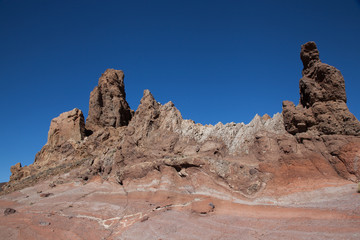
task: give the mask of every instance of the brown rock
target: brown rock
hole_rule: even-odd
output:
[[[285,127],[288,132],[292,134],[296,134],[310,130],[315,130],[322,134],[333,134],[360,135],[360,123],[348,109],[346,103],[347,99],[345,89],[345,83],[341,72],[335,68],[320,61],[319,56],[319,52],[314,42],[309,42],[301,46],[300,56],[304,66],[302,73],[303,77],[300,80],[300,104],[296,107],[292,102],[286,101],[283,102],[283,114]]]
[[[53,193],[42,193],[41,192],[40,197],[45,198],[53,195]]]
[[[326,102],[321,102],[315,103],[311,109],[317,122],[317,129],[321,132],[325,134],[333,134],[356,135],[360,135],[360,124],[353,114],[349,111],[347,106],[345,102],[341,101],[328,101]]]
[[[11,166],[10,170],[12,174],[13,174],[19,171],[22,167],[21,163],[18,163],[16,164],[12,166]]]
[[[309,42],[301,46],[301,49],[300,56],[304,66],[304,69],[306,69],[312,66],[313,66],[314,63],[320,61],[319,56],[319,52],[315,43],[316,42]]]
[[[5,216],[16,213],[16,210],[11,208],[7,208],[4,210],[4,214]]]
[[[255,117],[249,124],[235,123],[208,125],[197,124],[190,120],[184,120],[172,102],[161,106],[147,89],[133,118],[126,117],[131,110],[126,105],[122,71],[107,70],[99,80],[99,86],[92,92],[87,126],[93,133],[84,137],[85,130],[81,113],[74,114],[66,113],[55,119],[49,131],[49,143],[37,154],[34,164],[22,167],[20,163],[11,168],[12,175],[2,195],[37,184],[41,184],[0,198],[0,205],[27,210],[10,217],[0,216],[1,233],[8,239],[18,239],[18,233],[25,238],[98,239],[111,233],[111,238],[154,239],[154,233],[167,239],[215,239],[224,238],[233,239],[246,234],[245,239],[262,238],[277,224],[281,227],[280,231],[271,231],[273,239],[288,239],[294,237],[292,232],[285,236],[289,229],[289,222],[297,234],[306,229],[298,238],[307,238],[310,229],[319,235],[330,230],[335,239],[352,239],[358,231],[359,219],[354,219],[360,205],[354,199],[355,186],[343,186],[359,178],[360,138],[356,136],[358,122],[354,120],[346,105],[342,84],[336,85],[337,70],[322,67],[315,43],[304,44],[301,56],[304,63],[302,101],[297,107],[293,102],[284,101],[282,115],[276,114],[271,118],[267,115]],[[310,219],[316,226],[309,227],[298,219]],[[338,226],[341,222],[340,227],[331,230],[329,224]],[[339,234],[339,229],[351,225]],[[34,203],[34,199],[41,197],[41,201]],[[321,232],[317,231],[320,223]],[[257,235],[258,230],[264,234]]]
[[[215,206],[210,200],[206,199],[201,201],[193,202],[191,206],[191,210],[193,213],[202,214],[207,214],[211,212],[214,212]]]
[[[305,107],[310,107],[316,102],[333,101],[337,100],[346,102],[346,98],[345,85],[344,79],[340,71],[334,67],[327,64],[321,62],[319,58],[319,52],[314,42],[309,42],[302,45],[300,55],[303,62],[304,68],[302,72],[303,77],[300,80],[300,103]]]
[[[133,112],[130,108],[126,100],[126,96],[124,86],[124,75],[123,71],[111,69],[107,69],[102,75],[99,79],[98,86],[96,86],[90,95],[89,107],[89,111],[88,116],[86,121],[86,125],[87,129],[95,130],[98,127],[104,127],[109,126],[114,127],[127,126],[132,117]]]
[[[22,172],[22,167],[21,163],[18,163],[14,165],[10,168],[11,173],[10,180],[16,180],[14,181],[21,179],[24,175],[23,170]]]
[[[48,134],[48,144],[53,147],[61,145],[67,141],[71,139],[77,142],[83,140],[85,133],[85,128],[84,117],[82,111],[76,108],[70,111],[60,114],[60,116],[52,120]]]
[[[155,100],[153,96],[149,90],[144,90],[143,96],[140,102],[140,104],[134,115],[134,121],[131,121],[130,127],[132,127],[136,129],[136,133],[141,133],[142,135],[146,135],[150,132],[159,128],[156,119],[158,119],[160,115],[160,107],[161,105]],[[140,136],[136,137],[140,138]]]
[[[306,108],[305,108],[301,105],[295,106],[294,102],[288,101],[284,101],[283,104],[283,115],[285,128],[289,133],[294,134],[298,133],[305,132],[316,124],[316,122],[312,113],[310,109]]]
[[[360,143],[358,142],[353,142],[348,144],[347,144],[340,149],[339,158],[345,165],[347,169],[347,170],[350,174],[354,174],[357,178],[360,178]]]
[[[165,189],[169,187],[190,193],[206,191],[206,181],[210,181],[219,186],[223,186],[229,192],[236,192],[245,197],[254,198],[264,192],[273,182],[274,189],[289,182],[298,182],[304,179],[342,178],[355,180],[356,176],[351,168],[353,161],[348,156],[352,152],[341,150],[346,144],[360,142],[358,137],[338,134],[357,134],[357,121],[353,121],[341,94],[333,100],[332,86],[336,87],[336,74],[330,71],[330,75],[319,65],[318,52],[313,43],[303,47],[302,56],[304,63],[304,75],[310,83],[305,86],[302,96],[309,92],[309,98],[303,98],[306,103],[297,105],[287,101],[283,103],[283,115],[275,114],[271,119],[267,114],[262,117],[257,115],[249,124],[235,123],[208,125],[197,124],[190,120],[184,120],[172,102],[163,105],[156,101],[150,91],[145,90],[139,106],[133,117],[125,99],[125,95],[122,71],[107,70],[99,80],[99,84],[91,94],[89,116],[86,125],[94,133],[84,138],[84,128],[81,124],[81,114],[75,115],[77,120],[66,121],[68,117],[59,119],[52,124],[49,142],[37,155],[34,164],[22,168],[14,167],[12,177],[6,188],[9,192],[29,186],[55,175],[66,173],[70,181],[81,178],[91,184],[94,179],[120,183],[125,190],[130,186],[141,189],[159,184]],[[309,71],[320,72],[320,77],[309,75]],[[323,71],[325,84],[319,82]],[[54,187],[51,191],[59,189]]]

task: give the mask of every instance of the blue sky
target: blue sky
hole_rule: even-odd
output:
[[[308,41],[316,41],[322,61],[340,69],[345,79],[349,109],[360,119],[360,81],[360,2],[355,0],[337,1],[326,0],[284,1],[195,1],[156,1],[103,1],[0,0],[0,103],[1,111],[0,124],[1,128],[0,149],[0,182],[7,181],[10,175],[10,166],[18,162],[27,165],[32,163],[35,155],[47,141],[47,134],[51,119],[76,107],[81,109],[87,117],[89,94],[106,68],[124,69],[127,99],[132,109],[136,110],[144,89],[149,89],[160,103],[173,101],[184,117],[203,124],[215,124],[219,122],[250,122],[256,113],[272,115],[281,111],[282,100],[299,101],[298,82],[301,76],[302,64],[299,57],[300,45]]]

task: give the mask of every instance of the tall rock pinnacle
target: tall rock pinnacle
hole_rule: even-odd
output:
[[[321,62],[319,58],[319,52],[314,42],[309,42],[301,46],[301,51],[300,56],[303,63],[304,67],[300,81],[300,102],[304,107],[308,107],[312,106],[315,102],[337,101],[341,101],[346,103],[347,99],[346,100],[345,84],[344,79],[340,71],[334,67],[327,64]]]
[[[286,101],[283,102],[283,113],[285,128],[289,133],[294,134],[311,130],[316,130],[322,134],[333,134],[356,135],[360,135],[360,123],[349,110],[346,104],[347,99],[346,96],[344,79],[340,71],[334,67],[321,62],[319,56],[319,52],[314,42],[308,42],[301,46],[301,50],[300,57],[304,66],[299,84],[300,90],[300,104],[296,107],[292,102]]]
[[[132,117],[133,112],[130,108],[126,100],[126,96],[124,86],[124,74],[122,70],[107,69],[102,75],[99,79],[98,86],[96,86],[90,95],[89,106],[89,111],[88,116],[86,122],[86,128],[94,131],[97,127],[104,127],[109,126],[114,127],[127,126]]]

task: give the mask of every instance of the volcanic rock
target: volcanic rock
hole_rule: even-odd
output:
[[[85,126],[84,117],[82,111],[76,108],[70,111],[60,114],[60,116],[52,120],[48,134],[48,144],[53,147],[62,145],[65,141],[72,140],[77,142],[83,140],[85,133]]]
[[[42,193],[41,192],[40,197],[45,198],[50,196],[54,194],[51,193]]]
[[[308,42],[301,46],[301,51],[300,56],[304,67],[302,73],[302,77],[299,84],[300,88],[300,103],[297,107],[292,103],[288,101],[283,101],[283,114],[286,131],[293,134],[314,130],[322,134],[333,134],[356,135],[360,135],[360,122],[356,119],[354,115],[350,113],[346,104],[347,99],[346,96],[344,79],[340,71],[334,67],[321,62],[319,56],[319,52],[314,42]]]
[[[214,125],[203,125],[190,120],[183,119],[180,112],[171,101],[165,104],[158,103],[149,90],[145,90],[137,110],[134,114],[125,100],[124,76],[122,71],[109,69],[99,78],[99,84],[90,95],[89,115],[85,127],[82,113],[78,109],[62,114],[52,121],[49,132],[48,143],[36,154],[34,163],[23,167],[19,163],[12,167],[10,181],[5,184],[0,201],[0,206],[14,206],[19,212],[11,217],[12,221],[0,217],[0,230],[7,239],[14,239],[18,236],[54,239],[54,234],[49,231],[44,235],[45,228],[39,228],[42,222],[49,223],[59,239],[77,238],[138,239],[153,239],[153,232],[168,239],[204,238],[211,239],[225,238],[234,239],[246,231],[248,239],[262,238],[257,231],[268,235],[274,224],[281,227],[281,232],[271,231],[272,239],[290,239],[294,232],[304,238],[328,239],[330,230],[332,239],[357,239],[359,220],[357,216],[359,207],[354,195],[353,183],[360,179],[359,165],[360,153],[359,123],[347,108],[344,81],[338,70],[320,62],[316,44],[311,42],[302,46],[301,57],[304,65],[303,77],[300,81],[300,103],[296,106],[293,102],[283,101],[283,113],[260,116],[256,115],[250,123],[218,123]],[[319,224],[325,234],[323,238],[317,238]],[[288,231],[290,221],[296,231]],[[199,231],[200,222],[206,231]],[[259,217],[266,220],[258,222]],[[315,236],[308,234],[315,231]],[[224,223],[217,227],[219,221]],[[233,235],[223,235],[227,232]]]
[[[319,58],[319,52],[315,43],[313,42],[308,42],[301,46],[301,51],[300,56],[304,66],[302,73],[303,76],[300,80],[300,103],[305,107],[311,107],[315,102],[338,101],[342,101],[346,103],[347,99],[346,96],[344,79],[340,71],[334,67],[327,64],[321,62]]]
[[[20,170],[22,170],[22,166],[21,163],[18,163],[10,167],[11,174],[10,179],[11,180],[15,181],[20,179],[22,178],[24,173]]]
[[[123,71],[111,69],[107,69],[102,75],[99,79],[98,84],[91,93],[90,95],[88,116],[86,122],[86,128],[91,130],[92,129],[96,129],[99,127],[104,127],[109,126],[114,127],[127,126],[132,117],[133,112],[130,108],[126,100],[126,97],[124,85],[124,75]]]
[[[12,208],[7,208],[4,210],[4,214],[5,216],[16,213],[16,210]]]
[[[347,171],[351,174],[353,174],[358,178],[356,179],[360,179],[360,143],[358,142],[351,142],[341,147],[339,151],[339,156],[338,154],[339,159],[343,162],[346,167]]]

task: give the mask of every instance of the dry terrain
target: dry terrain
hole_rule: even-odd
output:
[[[195,192],[191,194],[174,189],[158,190],[167,183],[160,183],[153,186],[149,183],[132,188],[121,187],[116,183],[95,178],[86,184],[80,181],[72,183],[64,183],[50,188],[50,181],[0,197],[0,209],[3,213],[7,207],[17,210],[14,214],[0,216],[0,239],[8,240],[15,239],[133,239],[288,239],[360,239],[360,194],[356,193],[357,185],[344,181],[323,183],[323,187],[311,186],[312,190],[304,191],[296,191],[302,188],[293,189],[293,194],[273,196],[264,195],[252,200],[236,195],[228,195],[224,194],[221,198],[213,197],[215,190],[210,188],[199,193]]]

